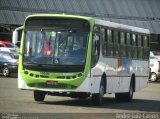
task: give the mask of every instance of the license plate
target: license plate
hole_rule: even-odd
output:
[[[58,86],[60,84],[56,81],[47,81],[47,85]]]

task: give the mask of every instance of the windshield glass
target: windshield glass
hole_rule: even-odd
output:
[[[46,24],[46,28],[43,23],[43,27],[36,26],[36,27],[31,25],[27,28],[25,33],[24,54],[23,62],[26,63],[40,64],[51,65],[84,65],[85,63],[86,58],[87,46],[89,34],[89,26],[87,26],[87,30],[84,28],[83,30],[84,21],[79,23],[80,22],[76,20],[72,21],[67,20],[67,22],[63,21],[63,24],[59,23],[59,26],[55,25],[53,20],[49,28]]]

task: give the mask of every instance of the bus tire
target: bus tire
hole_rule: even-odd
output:
[[[115,99],[118,101],[124,101],[128,102],[132,101],[133,97],[134,88],[134,84],[133,79],[131,79],[129,92],[125,93],[115,93]]]
[[[44,100],[46,93],[43,91],[36,91],[38,90],[34,91],[34,100],[37,101],[44,101]]]
[[[105,89],[104,80],[102,79],[100,84],[99,93],[96,94],[92,94],[92,100],[95,105],[101,105],[103,102],[104,92],[105,94]]]

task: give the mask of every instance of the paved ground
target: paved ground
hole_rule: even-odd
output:
[[[8,78],[2,77],[0,74],[0,112],[3,113],[118,113],[131,113],[137,113],[142,112],[140,113],[147,112],[160,112],[160,81],[159,81],[155,83],[149,83],[148,87],[144,89],[141,91],[134,93],[134,100],[131,102],[116,102],[114,98],[114,95],[108,95],[110,94],[105,95],[105,103],[101,106],[93,106],[90,99],[84,100],[73,99],[69,97],[68,97],[46,96],[45,101],[42,103],[35,102],[33,98],[33,92],[31,91],[26,91],[17,89],[17,78],[15,77]]]

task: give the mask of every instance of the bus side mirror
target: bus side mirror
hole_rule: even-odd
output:
[[[12,43],[15,44],[17,44],[18,40],[18,32],[17,31],[13,31],[12,39]]]

